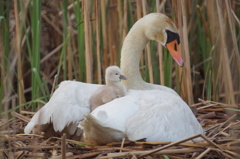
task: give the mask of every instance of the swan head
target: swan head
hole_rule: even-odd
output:
[[[110,66],[106,69],[106,73],[105,77],[106,81],[117,82],[119,82],[121,80],[127,80],[127,78],[121,74],[121,71],[119,67],[115,66]]]
[[[164,46],[166,46],[169,51],[176,62],[181,66],[185,65],[184,64],[183,59],[182,61],[180,46],[179,48],[180,42],[180,38],[176,27],[174,23],[170,18],[163,14],[159,13],[152,13],[143,17],[141,20],[143,24],[144,30],[143,28],[145,36],[150,40],[154,40],[159,42]]]

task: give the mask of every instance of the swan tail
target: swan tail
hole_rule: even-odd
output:
[[[30,121],[24,129],[24,133],[26,134],[30,134],[31,132],[35,127],[35,126],[48,123],[48,122],[40,120],[42,119],[41,116],[43,113],[42,114],[42,109],[41,109],[37,112],[36,112]]]
[[[36,124],[34,122],[30,121],[25,128],[24,131],[25,134],[30,134],[31,130],[32,131]]]
[[[121,138],[126,138],[126,135],[122,132],[119,130],[103,126],[97,119],[90,114],[88,114],[85,118],[83,122],[80,123],[79,127],[83,129],[84,133],[83,132],[84,141],[92,144],[99,145],[107,144],[107,143],[120,141],[123,139]]]

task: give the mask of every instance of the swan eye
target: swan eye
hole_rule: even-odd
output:
[[[177,44],[175,42],[174,46],[174,50],[177,51]]]
[[[118,73],[115,74],[118,75]]]

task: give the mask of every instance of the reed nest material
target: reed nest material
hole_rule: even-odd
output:
[[[18,159],[27,158],[49,158],[56,159],[65,158],[69,159],[84,158],[99,158],[103,159],[110,158],[132,158],[130,159],[142,158],[153,159],[158,158],[171,159],[194,158],[200,159],[201,158],[219,158],[217,159],[225,158],[240,158],[240,120],[238,120],[237,114],[229,115],[224,112],[227,110],[235,110],[239,107],[216,102],[199,100],[200,102],[190,106],[197,109],[197,118],[203,127],[206,133],[205,136],[200,135],[196,135],[187,139],[172,143],[166,142],[150,142],[138,141],[134,142],[123,139],[122,142],[116,143],[112,143],[102,146],[94,146],[81,142],[67,139],[64,135],[60,138],[57,137],[45,138],[43,136],[34,134],[28,135],[23,134],[23,129],[29,120],[33,113],[24,111],[20,114],[16,113],[12,113],[14,118],[7,120],[2,119],[0,124],[1,132],[0,131],[1,139],[1,154],[0,158],[14,158]],[[191,140],[197,137],[201,137],[204,141],[197,143],[195,143]]]

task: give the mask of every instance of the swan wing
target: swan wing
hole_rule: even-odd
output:
[[[103,125],[103,126],[108,127],[125,132],[125,124],[128,118],[130,118],[135,113],[139,110],[139,106],[137,104],[138,99],[137,92],[139,91],[134,91],[135,90],[128,92],[129,93],[125,96],[120,98],[117,98],[112,101],[101,106],[97,108],[91,113],[93,117]]]
[[[203,134],[203,130],[201,126],[187,104],[179,97],[165,91],[153,90],[149,91],[142,91],[140,96],[144,97],[139,101],[140,110],[134,115],[127,120],[126,125],[126,134],[130,140],[137,140],[145,138],[150,142],[152,141],[157,142],[164,142],[164,141],[168,142],[172,142],[180,140],[198,134]]]
[[[53,95],[47,104],[43,106],[40,110],[35,113],[31,120],[25,128],[24,131],[26,134],[30,133],[34,126],[48,123],[52,123],[55,131],[61,131],[67,126],[72,123],[74,123],[78,122],[83,119],[86,114],[90,112],[89,103],[89,101],[90,97],[97,88],[101,86],[101,85],[90,84],[74,81],[65,81],[60,83],[59,88],[55,91]],[[71,133],[73,133],[72,130]]]
[[[158,90],[131,90],[125,97],[119,98],[101,106],[96,109],[91,113],[99,123],[103,126],[112,128],[123,132],[127,135],[128,139],[135,141],[141,139],[146,138],[147,141],[162,141],[171,142],[180,140],[197,134],[201,134],[205,133],[187,104],[178,96],[169,92]]]

